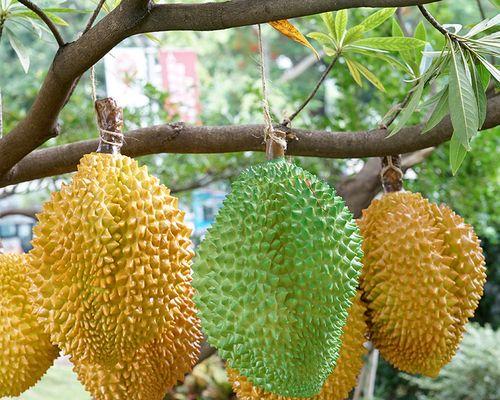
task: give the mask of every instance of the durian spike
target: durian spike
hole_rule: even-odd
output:
[[[395,192],[403,190],[403,177],[404,175],[401,169],[401,155],[389,155],[381,158],[381,171],[380,175],[383,188],[385,193]]]
[[[123,109],[117,105],[116,101],[112,98],[108,97],[109,98],[100,99],[95,101],[95,108],[97,115],[97,121],[100,137],[97,153],[119,154],[124,141],[122,132],[123,124]]]

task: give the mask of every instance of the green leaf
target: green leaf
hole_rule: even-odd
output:
[[[420,104],[420,108],[425,108],[435,106],[439,100],[442,96],[444,92],[444,91],[448,89],[448,86],[446,86],[446,88],[440,90],[440,91],[433,95],[431,97]]]
[[[69,26],[69,24],[62,18],[53,13],[49,12],[46,12],[46,14],[52,22],[53,22],[58,25],[63,26]]]
[[[477,104],[470,77],[470,73],[464,64],[464,58],[460,46],[450,43],[451,53],[451,57],[449,83],[449,106],[451,119],[455,133],[458,139],[467,150],[470,149],[470,139],[477,133],[478,119],[478,115]]]
[[[490,80],[491,75],[484,65],[480,63],[480,64],[477,65],[477,72],[482,84],[483,88],[488,88]]]
[[[485,87],[483,87],[482,82],[475,65],[474,60],[470,60],[470,72],[472,81],[472,85],[477,104],[478,114],[478,123],[477,128],[480,129],[483,125],[486,118],[487,106],[487,100],[485,91]]]
[[[364,20],[361,23],[364,27],[365,32],[372,30],[380,25],[392,16],[398,8],[386,8],[378,11],[369,16]]]
[[[14,50],[22,66],[25,73],[27,73],[29,69],[30,63],[30,59],[26,49],[21,42],[17,37],[13,31],[7,28],[5,29],[8,40],[11,46]]]
[[[396,18],[393,18],[392,21],[392,36],[395,37],[404,37],[404,33],[398,22]]]
[[[333,57],[337,55],[338,54],[337,50],[328,46],[323,46],[323,49],[325,53],[327,56],[331,56]]]
[[[344,44],[347,44],[362,37],[362,36],[364,32],[364,26],[362,25],[358,25],[353,27],[348,30],[344,39]]]
[[[156,44],[161,44],[161,40],[154,35],[155,34],[149,33],[145,33],[144,36],[148,39]]]
[[[448,114],[449,94],[448,86],[440,92],[440,96],[434,109],[422,132],[425,133],[429,131],[433,128]]]
[[[465,158],[467,154],[467,150],[456,136],[454,133],[450,141],[450,152],[449,150],[450,158],[450,165],[452,170],[452,174],[455,175],[459,169]]]
[[[494,78],[496,80],[499,82],[500,82],[500,71],[488,61],[483,57],[479,55],[475,55],[482,64],[490,73]]]
[[[332,37],[321,32],[312,32],[307,35],[307,36],[312,39],[318,41],[320,44],[328,46],[335,45],[335,43]]]
[[[421,47],[425,46],[425,42],[418,39],[406,37],[371,37],[369,38],[363,38],[358,40],[352,43],[354,44],[366,47],[385,50],[392,51],[397,51],[412,50]]]
[[[416,64],[414,55],[414,51],[410,50],[405,51],[401,51],[400,54],[403,59],[408,66],[409,71],[411,74],[418,75],[417,71],[418,69],[418,64]],[[404,33],[399,23],[396,18],[392,18],[392,37],[405,37]]]
[[[344,10],[337,11],[335,17],[335,28],[336,36],[340,44],[343,40],[347,25],[348,19],[348,11],[344,9]]]
[[[411,73],[411,72],[406,65],[402,63],[397,59],[386,53],[375,52],[373,51],[367,50],[360,48],[351,47],[351,48],[347,50],[345,54],[351,53],[365,55],[365,56],[377,58],[386,62],[406,72]]]
[[[401,130],[412,115],[416,109],[420,101],[423,91],[425,84],[425,79],[420,79],[418,84],[414,89],[410,99],[406,107],[402,110],[401,114],[396,123],[392,128],[388,136],[389,137],[393,136]]]
[[[469,31],[465,36],[466,37],[472,37],[479,33],[492,27],[499,24],[500,22],[500,14],[497,14],[496,16],[491,19],[486,19],[480,22],[472,28]]]
[[[356,83],[360,86],[362,86],[362,81],[360,73],[355,64],[356,63],[346,58],[345,59],[345,60],[351,75]]]
[[[363,65],[360,63],[351,60],[351,61],[363,76],[369,81],[378,89],[383,92],[385,92],[385,88],[381,81],[369,70]]]
[[[321,17],[331,36],[335,39],[336,39],[335,27],[334,20],[334,15],[331,11],[327,13],[321,14]]]
[[[425,42],[427,42],[427,35],[425,27],[423,21],[420,21],[415,30],[414,37],[415,38]],[[414,58],[415,60],[416,65],[420,68],[421,63],[423,55],[421,50],[415,50]]]

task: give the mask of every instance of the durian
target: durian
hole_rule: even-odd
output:
[[[421,374],[433,377],[437,375],[442,367],[449,362],[455,353],[461,339],[467,319],[472,317],[482,294],[486,276],[483,256],[479,241],[471,226],[464,223],[463,219],[445,206],[438,207],[420,195],[408,192],[397,192],[384,195],[380,200],[375,200],[364,212],[359,224],[363,237],[364,263],[361,284],[365,300],[368,304],[368,321],[370,328],[371,339],[384,358],[398,368],[409,373]]]
[[[12,254],[0,254],[0,397],[9,396],[17,396],[37,383],[52,364],[58,354],[58,348],[52,345],[47,334],[43,331],[42,326],[38,323],[35,312],[35,305],[30,293],[31,284],[28,278],[28,270],[24,255]]]
[[[178,381],[182,381],[186,373],[190,372],[198,359],[202,336],[199,327],[199,321],[194,312],[194,308],[190,305],[183,314],[177,313],[170,326],[163,330],[159,336],[141,347],[128,359],[122,360],[113,367],[107,367],[75,360],[75,369],[79,379],[96,400],[162,400],[166,394]]]
[[[334,369],[324,384],[320,394],[310,398],[313,400],[343,400],[348,398],[349,394],[356,384],[358,376],[363,365],[363,355],[367,352],[363,344],[366,340],[367,328],[365,320],[365,315],[366,307],[361,300],[360,292],[358,292],[354,301],[350,308],[346,324],[343,328],[343,332],[341,338],[342,343],[338,360]],[[252,385],[245,377],[239,376],[237,372],[228,368],[228,377],[239,400],[292,400],[295,398],[285,397],[266,392]]]
[[[200,247],[193,270],[193,284],[197,292],[195,299],[208,341],[231,366],[255,385],[271,393],[292,397],[309,397],[318,393],[334,366],[338,355],[342,330],[351,301],[355,294],[360,269],[361,241],[356,224],[341,198],[336,195],[333,189],[313,175],[281,158],[246,170],[233,184],[232,189]]]
[[[192,257],[190,230],[183,221],[184,213],[177,208],[177,199],[169,195],[169,190],[156,179],[148,174],[146,167],[139,167],[135,160],[118,154],[104,154],[92,153],[83,157],[70,184],[64,186],[45,203],[34,231],[33,249],[30,254],[30,263],[35,273],[33,279],[41,296],[39,317],[53,341],[74,358],[110,366],[134,353],[138,348],[159,335],[179,315],[190,315],[192,311],[190,261]]]

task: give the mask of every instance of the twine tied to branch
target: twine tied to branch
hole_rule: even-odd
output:
[[[263,97],[262,101],[265,127],[264,130],[264,138],[266,145],[266,154],[268,159],[272,159],[284,156],[287,148],[286,133],[279,129],[275,129],[271,116],[268,97],[267,82],[265,70],[265,60],[263,46],[261,25],[259,23],[258,28],[259,49],[260,55],[260,69],[262,85]]]

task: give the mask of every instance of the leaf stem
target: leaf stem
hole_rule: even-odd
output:
[[[453,35],[453,34],[444,28],[428,11],[423,5],[419,5],[418,7],[423,16],[424,16],[431,25],[445,36],[449,36]]]
[[[64,40],[61,35],[56,26],[40,7],[35,4],[29,0],[17,0],[22,4],[32,11],[45,23],[52,33],[58,43],[59,47],[63,47],[65,44]]]
[[[95,9],[92,14],[87,23],[82,34],[86,33],[87,32],[91,29],[99,14],[106,1],[107,0],[100,0],[100,1]]]
[[[300,112],[304,109],[315,96],[323,83],[329,74],[332,70],[338,60],[340,56],[340,53],[336,53],[336,54],[331,62],[320,78],[315,87],[308,97],[296,111],[289,117],[285,121],[282,125],[288,125],[291,121],[297,117]]]

